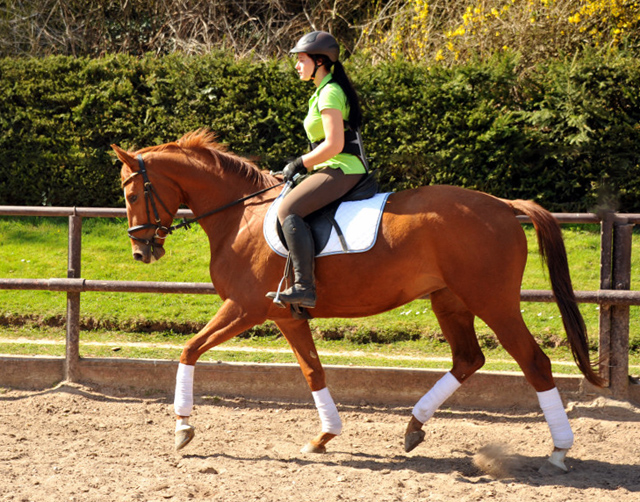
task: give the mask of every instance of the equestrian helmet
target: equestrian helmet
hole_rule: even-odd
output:
[[[340,49],[337,41],[332,35],[327,32],[321,31],[314,31],[305,35],[304,35],[290,51],[290,53],[306,53],[312,55],[325,55],[334,63],[338,61]]]

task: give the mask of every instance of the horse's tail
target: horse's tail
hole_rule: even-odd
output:
[[[596,363],[592,363],[589,356],[588,341],[585,323],[577,304],[570,275],[566,251],[560,227],[558,223],[551,213],[532,201],[502,199],[517,212],[524,214],[530,218],[535,228],[540,252],[542,259],[548,266],[551,284],[562,318],[575,362],[587,380],[597,386],[602,387],[605,382],[595,371]]]

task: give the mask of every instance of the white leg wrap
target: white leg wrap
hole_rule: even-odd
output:
[[[342,432],[342,423],[334,402],[327,387],[326,387],[319,391],[313,391],[312,393],[316,407],[319,413],[322,425],[322,432],[338,435]]]
[[[431,389],[428,393],[423,396],[414,407],[413,412],[413,416],[423,424],[432,417],[436,411],[462,384],[448,371]]]
[[[178,367],[176,378],[176,384],[174,406],[175,413],[179,416],[190,416],[193,409],[193,386],[195,366],[187,365],[180,363]]]
[[[569,449],[573,445],[574,437],[572,430],[559,393],[556,387],[551,390],[537,393],[540,405],[550,430],[553,442],[555,447],[563,449]]]

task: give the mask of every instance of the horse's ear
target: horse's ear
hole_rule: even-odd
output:
[[[137,161],[130,154],[113,143],[111,146],[120,161],[127,165],[131,167],[135,167]]]

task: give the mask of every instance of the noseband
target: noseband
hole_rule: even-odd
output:
[[[139,170],[133,173],[122,182],[122,187],[126,186],[135,176],[141,175],[143,180],[144,188],[145,204],[148,223],[131,227],[127,231],[130,239],[140,242],[148,246],[162,248],[164,243],[164,239],[175,230],[181,228],[190,228],[191,224],[201,219],[219,212],[287,183],[282,182],[231,202],[225,205],[194,218],[190,219],[184,218],[181,223],[169,227],[162,225],[157,206],[157,202],[170,216],[171,213],[160,197],[151,183],[141,154],[137,154],[137,158]],[[150,239],[143,239],[133,234],[141,230],[150,229],[154,229],[154,236]],[[151,210],[153,213],[153,223],[151,217]]]

